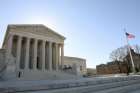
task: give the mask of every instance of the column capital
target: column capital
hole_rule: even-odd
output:
[[[46,43],[46,41],[42,40],[43,43]]]
[[[18,39],[22,39],[23,36],[17,35],[18,37]]]
[[[34,38],[33,39],[34,41],[38,41],[40,39]]]
[[[42,40],[43,44],[46,43],[46,40]]]
[[[53,42],[49,42],[51,41],[48,42],[49,46],[53,44]]]
[[[10,36],[14,36],[14,33],[11,33],[11,32],[7,35]]]
[[[9,32],[8,36],[14,36],[16,34]],[[18,35],[17,34],[17,36],[18,36]]]
[[[55,43],[56,48],[59,44],[57,43]]]
[[[31,37],[26,37],[26,39],[31,39]]]
[[[26,37],[27,41],[30,41],[31,39],[32,38]]]
[[[52,41],[48,41],[50,43],[54,43]]]

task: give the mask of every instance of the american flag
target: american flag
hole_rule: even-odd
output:
[[[126,32],[125,35],[126,33],[127,38],[134,38],[136,37],[132,34]]]

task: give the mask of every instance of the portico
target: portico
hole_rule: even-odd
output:
[[[9,42],[4,42],[3,47],[8,49],[9,53],[11,53],[16,59],[16,69],[17,71],[24,70],[34,70],[51,71],[56,71],[61,70],[61,68],[63,64],[64,50],[63,45],[64,47],[64,37],[56,33],[57,32],[50,31],[50,29],[42,25],[10,25],[7,33],[6,34],[6,38],[8,41]]]
[[[2,48],[0,54],[0,58],[4,57],[5,60],[0,63],[4,63],[3,68],[5,72],[4,73],[4,77],[11,80],[16,80],[14,79],[21,80],[60,80],[76,78],[80,77],[84,74],[73,74],[75,73],[79,73],[81,72],[77,72],[79,67],[78,67],[79,65],[82,69],[85,68],[86,70],[86,64],[84,59],[84,63],[83,65],[83,60],[77,60],[77,58],[68,57],[72,60],[70,60],[65,58],[64,55],[64,43],[65,37],[61,35],[49,28],[41,24],[12,24],[7,26],[7,28]],[[69,72],[71,71],[65,70],[65,65],[67,65],[67,63],[71,65],[71,69],[74,73]],[[74,64],[81,64],[72,66],[74,61]]]

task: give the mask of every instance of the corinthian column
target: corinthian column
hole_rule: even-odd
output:
[[[42,70],[45,70],[45,43],[47,42],[43,41],[42,42]]]
[[[25,57],[25,69],[28,69],[29,67],[29,54],[30,42],[30,38],[27,38],[26,43],[26,50],[25,54],[26,52]]]
[[[58,71],[58,64],[59,60],[58,55],[59,57],[58,52],[58,44],[55,44],[55,50],[56,48],[55,57],[56,57],[55,60],[56,58],[55,62],[56,60],[55,65],[56,71]]]
[[[63,70],[64,62],[64,46],[65,45],[61,44],[61,66]]]
[[[17,67],[16,65],[17,69],[19,69],[20,65],[21,52],[21,45],[22,37],[20,36],[18,36],[17,48],[16,59],[16,63]]]
[[[49,42],[49,69],[51,72],[52,68],[52,42]]]
[[[58,69],[61,69],[61,64],[60,51],[60,45],[58,43]]]
[[[33,69],[36,70],[37,64],[37,50],[38,40],[36,39],[34,39],[34,47],[33,51],[34,49],[33,58]]]

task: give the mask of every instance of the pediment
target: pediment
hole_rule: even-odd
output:
[[[52,39],[60,43],[61,42],[62,44],[65,39],[65,37],[61,35],[49,28],[41,24],[15,24],[17,25],[13,24],[15,25],[11,24],[13,25],[8,25],[5,36],[3,43],[3,46],[2,47],[4,48],[6,43],[8,39],[8,34],[12,32],[12,33],[21,34],[25,36],[27,35],[32,36],[33,35],[37,35],[41,37],[51,38],[49,39],[53,40]]]
[[[15,32],[15,31],[18,32],[25,32],[35,34],[44,36],[49,37],[53,37],[53,38],[65,40],[65,37],[61,35],[49,28],[41,24],[29,24],[21,25],[23,24],[19,25],[9,25],[8,28]]]

